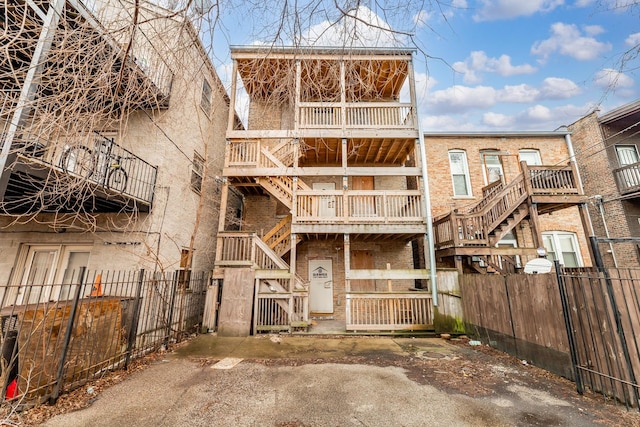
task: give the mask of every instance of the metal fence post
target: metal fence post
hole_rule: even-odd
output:
[[[554,264],[560,296],[567,335],[571,359],[573,368],[577,392],[582,395],[584,392],[584,387],[580,376],[580,372],[578,368],[578,362],[577,351],[574,339],[573,328],[570,315],[570,309],[567,296],[564,280],[561,273],[561,267],[559,261],[555,259]]]
[[[62,351],[58,367],[56,382],[53,388],[52,394],[49,400],[53,405],[57,400],[61,391],[64,379],[64,367],[70,342],[77,309],[84,285],[84,280],[86,267],[80,267],[79,272],[78,283],[74,297],[73,304],[71,309],[62,347]]]
[[[177,286],[178,282],[179,275],[179,271],[176,271],[172,282],[170,299],[171,298],[168,316],[167,323],[167,329],[165,339],[165,347],[167,347],[169,343],[169,340],[171,332],[172,321],[175,302]]]
[[[125,371],[127,369],[131,358],[131,354],[135,343],[137,332],[139,317],[141,295],[144,279],[145,270],[141,269],[139,272],[138,279],[136,294],[134,302],[134,306],[130,325],[129,332],[125,362],[124,367]]]

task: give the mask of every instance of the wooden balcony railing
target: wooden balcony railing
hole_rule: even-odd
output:
[[[43,164],[56,169],[71,177],[85,180],[90,184],[96,185],[112,193],[130,197],[150,204],[153,199],[157,171],[157,167],[153,166],[131,152],[116,144],[112,140],[96,134],[91,135],[79,135],[75,138],[68,137],[52,141],[43,141],[25,134],[12,142],[12,150],[19,158],[39,164]]]
[[[361,103],[347,103],[343,105],[338,103],[301,103],[299,125],[300,129],[323,128],[372,129],[412,129],[416,127],[415,113],[410,103],[363,102]]]
[[[524,175],[528,178],[527,182],[530,186],[532,194],[545,195],[568,194],[579,194],[581,190],[578,186],[577,177],[577,172],[573,163],[563,166],[530,166],[521,161],[521,165]]]
[[[230,141],[226,146],[225,167],[240,167],[267,168],[288,167],[293,165],[294,161],[294,143],[290,140],[286,140],[274,145],[266,145],[259,140]]]
[[[628,165],[613,170],[613,172],[617,185],[619,191],[621,195],[626,195],[640,191],[640,163],[636,163]]]
[[[460,212],[456,210],[436,218],[433,223],[435,245],[437,249],[466,246],[485,246],[490,243],[489,234],[511,215],[529,196],[553,196],[580,195],[583,191],[578,187],[577,172],[574,164],[563,166],[528,166],[525,162],[521,162],[521,168],[523,172],[507,185],[499,181],[483,188],[483,199],[474,205]]]
[[[335,223],[384,223],[405,222],[424,223],[424,212],[421,192],[416,190],[395,191],[359,190],[299,190],[296,194],[296,222]]]
[[[432,296],[425,292],[391,292],[369,293],[353,293],[346,293],[346,330],[377,330],[381,331],[390,330],[421,330],[428,329],[433,324],[432,303]]]

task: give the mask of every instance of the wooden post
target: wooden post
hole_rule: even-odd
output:
[[[392,292],[392,281],[391,279],[387,279],[387,284],[388,292]],[[386,265],[387,270],[389,270],[391,269],[391,265],[392,264],[388,263]]]
[[[351,291],[350,286],[350,281],[348,278],[350,274],[350,239],[348,234],[344,234],[344,260],[345,282],[345,290],[348,294]]]
[[[300,106],[301,98],[300,100],[301,86],[301,61],[296,59],[295,94],[294,122],[294,129],[297,130],[299,129],[300,115]],[[297,168],[297,159],[294,164]]]
[[[597,240],[595,240],[595,233],[593,229],[591,221],[588,210],[588,207],[586,203],[581,203],[579,206],[579,211],[583,229],[584,232],[590,240],[590,244],[588,245],[589,253],[590,258],[592,262],[592,266],[602,267],[598,264],[602,262],[598,259],[600,256],[599,252],[599,247],[593,247],[593,243],[597,244]]]
[[[235,106],[236,102],[237,82],[237,60],[233,60],[232,74],[231,91],[230,95],[231,95],[229,107],[228,127],[226,131],[232,131],[235,123]]]
[[[536,203],[529,203],[529,208],[530,220],[532,235],[533,243],[537,249],[543,245],[540,225],[539,220],[537,205]]]

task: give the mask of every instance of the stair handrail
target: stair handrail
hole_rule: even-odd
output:
[[[525,185],[524,174],[521,173],[499,192],[494,194],[491,199],[491,203],[487,203],[481,210],[469,213],[461,213],[457,215],[457,220],[462,223],[463,233],[469,236],[466,240],[477,240],[479,244],[483,240],[488,241],[488,236],[504,219],[505,214],[513,212],[529,196]],[[513,192],[517,192],[517,197],[508,198]],[[508,203],[504,203],[506,196]],[[467,224],[466,228],[463,224]]]
[[[475,204],[468,208],[463,212],[467,213],[471,213],[476,212],[482,209],[491,201],[505,188],[503,180],[496,180],[481,189],[482,193],[482,199]]]

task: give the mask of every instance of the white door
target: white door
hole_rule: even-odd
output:
[[[309,260],[309,278],[310,282],[309,297],[309,302],[310,312],[315,313],[333,313],[333,290],[332,259],[324,259],[322,260]]]
[[[335,199],[335,195],[321,195],[318,208],[317,215],[321,217],[336,217]],[[313,190],[330,191],[335,190],[335,183],[313,183]]]

